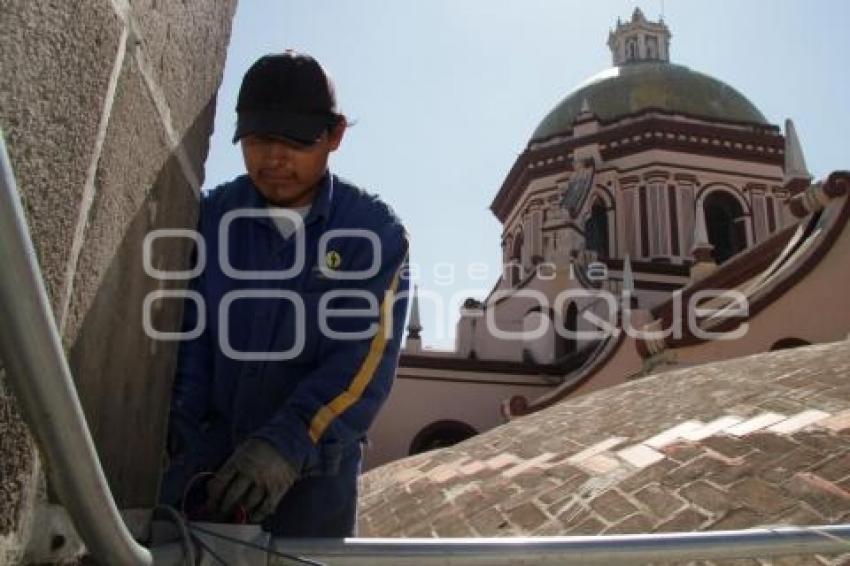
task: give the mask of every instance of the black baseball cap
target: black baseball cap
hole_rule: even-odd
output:
[[[266,55],[257,60],[248,70],[243,78],[237,101],[237,122],[233,143],[248,134],[278,135],[298,142],[309,144],[319,139],[324,131],[335,125],[343,118],[337,111],[333,82],[318,62],[311,56],[288,49],[284,53]]]

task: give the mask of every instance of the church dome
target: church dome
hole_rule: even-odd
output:
[[[765,117],[749,100],[736,90],[722,81],[684,66],[661,61],[635,61],[608,69],[590,78],[562,100],[541,122],[532,135],[532,141],[539,141],[570,131],[586,99],[591,111],[603,122],[610,121],[645,110],[654,109],[712,120],[767,124]]]
[[[764,116],[750,101],[735,89],[721,81],[683,66],[670,63],[670,42],[672,35],[664,20],[649,21],[640,9],[636,8],[630,20],[623,22],[618,19],[616,27],[610,31],[607,43],[612,55],[612,67],[588,79],[559,103],[540,123],[531,137],[531,142],[542,141],[553,136],[570,132],[584,105],[603,122],[610,122],[626,116],[652,109],[709,120],[769,125]]]

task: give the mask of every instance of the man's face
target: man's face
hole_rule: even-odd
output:
[[[272,135],[249,134],[240,139],[246,170],[255,185],[268,202],[281,207],[302,207],[311,203],[318,188],[317,184],[326,171],[329,153],[339,148],[345,129],[345,123],[342,122],[330,131],[325,133],[314,144],[306,145]]]

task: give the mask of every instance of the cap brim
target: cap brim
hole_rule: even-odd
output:
[[[319,139],[324,131],[333,124],[336,117],[329,114],[303,114],[280,111],[254,111],[238,113],[236,130],[233,139],[233,144],[246,135],[252,134],[269,135],[274,135],[305,143],[311,143]]]

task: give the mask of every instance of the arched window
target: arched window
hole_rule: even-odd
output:
[[[474,428],[467,424],[462,422],[451,420],[443,420],[432,423],[421,430],[414,438],[411,443],[408,455],[412,455],[435,449],[451,446],[479,434]]]
[[[575,302],[571,302],[564,313],[563,322],[564,326],[563,331],[556,333],[555,340],[555,359],[557,360],[573,353],[577,350],[577,341],[575,337],[578,324],[578,309]]]
[[[795,348],[803,346],[807,346],[811,344],[804,340],[795,337],[791,337],[779,340],[771,346],[770,351],[775,351],[779,350]]]
[[[734,255],[746,248],[747,242],[744,212],[738,200],[728,192],[718,191],[708,195],[704,201],[703,208],[708,238],[713,247],[712,254],[717,264],[721,264]]]
[[[594,251],[601,257],[605,258],[609,256],[608,221],[608,212],[602,201],[598,200],[592,206],[590,216],[586,222],[584,227],[585,235],[585,247],[587,250]]]

